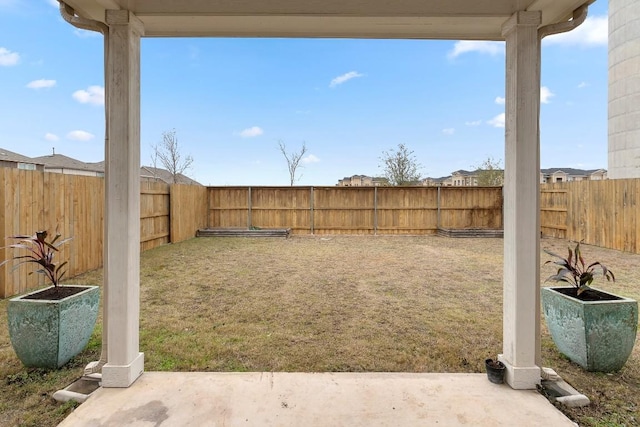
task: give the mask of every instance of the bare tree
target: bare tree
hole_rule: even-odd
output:
[[[174,130],[162,132],[162,141],[157,145],[152,147],[154,152],[152,155],[152,161],[155,156],[162,164],[172,175],[173,183],[177,183],[180,175],[191,166],[193,159],[190,154],[183,158],[179,149],[175,128]]]
[[[501,166],[501,160],[496,160],[489,156],[482,164],[476,167],[477,177],[477,182],[478,186],[502,186],[504,182],[504,171]]]
[[[411,151],[403,144],[398,144],[397,150],[384,151],[380,158],[385,176],[388,180],[390,185],[395,186],[404,186],[414,184],[422,178],[418,170],[423,166],[417,160],[413,151]]]
[[[159,150],[157,145],[151,145],[151,149],[152,149],[150,157],[151,159],[151,165],[153,169],[152,173],[154,181],[157,180],[157,170],[158,156],[158,152]]]
[[[296,152],[287,153],[285,144],[281,141],[279,141],[279,148],[286,160],[290,177],[290,185],[293,186],[296,180],[300,180],[301,176],[296,179],[296,174],[299,167],[301,167],[300,162],[307,150],[306,145],[304,142],[300,151]]]

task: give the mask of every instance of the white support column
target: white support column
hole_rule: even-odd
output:
[[[105,145],[105,252],[104,256],[105,280],[105,291],[104,312],[108,319],[107,325],[108,353],[107,362],[102,369],[102,386],[107,387],[128,387],[142,374],[144,366],[144,354],[139,352],[139,310],[140,228],[140,38],[143,33],[143,25],[131,12],[124,10],[106,10],[106,22],[109,27],[109,37],[105,78],[108,103],[108,138]]]
[[[503,26],[502,33],[506,40],[506,86],[504,212],[503,346],[503,353],[498,358],[507,366],[506,381],[513,389],[534,389],[540,382],[540,308],[539,273],[540,224],[539,217],[539,118],[540,96],[540,43],[537,30],[541,20],[540,12],[520,12],[515,13]]]

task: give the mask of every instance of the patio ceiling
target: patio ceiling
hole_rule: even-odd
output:
[[[104,22],[106,9],[124,9],[133,12],[144,24],[145,37],[318,37],[450,39],[503,40],[501,29],[505,21],[516,11],[542,11],[542,26],[569,20],[574,9],[595,0],[348,0],[119,0],[64,0],[82,17]]]

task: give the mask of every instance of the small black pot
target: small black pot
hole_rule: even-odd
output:
[[[502,362],[498,361],[494,361],[490,358],[485,360],[485,364],[488,378],[490,382],[497,384],[503,384],[504,380],[504,376],[506,367]]]

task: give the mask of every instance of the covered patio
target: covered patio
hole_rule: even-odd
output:
[[[297,426],[317,427],[332,426],[496,426],[539,426],[570,427],[575,425],[535,390],[514,390],[505,385],[496,385],[489,382],[484,374],[337,373],[169,373],[147,372],[127,389],[100,389],[61,423],[60,427],[145,425],[168,426]]]
[[[270,1],[218,2],[154,0],[69,0],[60,3],[62,15],[70,23],[78,27],[103,33],[105,38],[106,130],[105,147],[105,257],[103,352],[101,360],[88,365],[86,373],[101,373],[103,389],[77,411],[78,415],[90,412],[116,396],[148,395],[168,378],[169,386],[198,374],[190,374],[177,381],[176,374],[144,374],[144,355],[139,350],[139,267],[140,65],[140,37],[303,37],[498,40],[506,42],[506,90],[504,220],[503,348],[500,358],[507,367],[506,381],[511,388],[524,391],[510,391],[505,387],[493,387],[500,393],[508,392],[511,415],[522,411],[523,406],[516,404],[515,395],[538,399],[552,417],[560,413],[534,391],[541,380],[539,279],[539,173],[540,43],[545,36],[573,29],[585,19],[590,0],[462,0],[443,2],[408,0],[390,3],[382,0],[361,1]],[[337,384],[355,388],[356,395],[374,410],[390,388],[402,393],[414,393],[420,400],[435,392],[414,379],[421,378],[428,384],[431,373],[406,377],[362,374]],[[268,404],[268,394],[260,392],[262,374],[201,374],[203,378],[216,378],[210,394],[223,393],[222,384],[232,388],[230,392],[252,397],[250,411]],[[282,393],[305,395],[334,382],[335,376],[310,374],[272,375],[285,378]],[[454,386],[450,393],[466,393],[489,384],[475,385],[470,375],[468,387]],[[218,408],[223,416],[226,410],[241,411],[248,406],[235,402]],[[255,383],[255,396],[232,384],[246,384],[239,377]],[[504,398],[487,393],[492,399],[477,401],[478,411],[485,411],[492,400]],[[195,392],[199,387],[185,386],[181,392],[167,392],[191,401],[184,391]],[[308,386],[318,378],[328,379],[325,385]],[[456,382],[445,375],[439,373],[438,380]],[[536,424],[542,412],[535,410]],[[133,386],[129,390],[106,390]],[[344,411],[359,407],[346,405]]]

